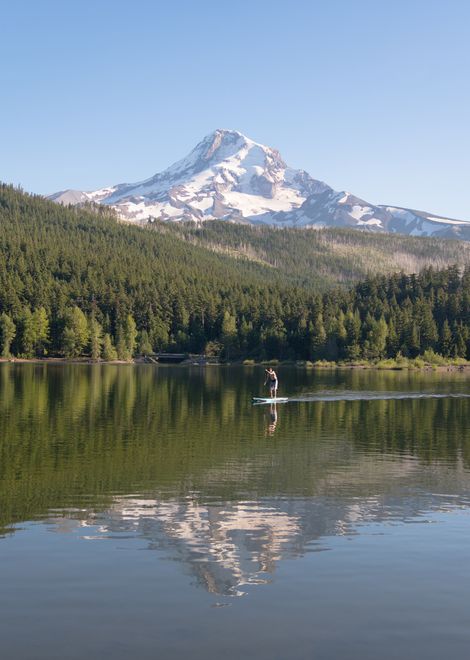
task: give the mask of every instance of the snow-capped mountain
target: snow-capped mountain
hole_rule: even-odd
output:
[[[49,197],[56,202],[75,205],[91,202],[112,206],[123,219],[134,222],[143,222],[153,219],[200,222],[215,218],[233,221],[296,227],[348,227],[371,231],[386,231],[417,235],[430,235],[470,239],[470,222],[441,217],[428,213],[392,206],[373,205],[346,192],[338,192],[305,172],[288,167],[276,150],[255,142],[237,131],[218,129],[203,139],[188,156],[147,180],[132,184],[120,184],[90,192],[71,190],[61,191]]]

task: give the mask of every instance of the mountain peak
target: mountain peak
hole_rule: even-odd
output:
[[[253,141],[245,135],[239,131],[231,129],[223,128],[218,128],[213,131],[206,137],[213,137],[222,136],[222,138],[237,139],[241,139],[247,141]]]
[[[277,226],[348,227],[371,231],[387,231],[419,235],[433,235],[457,237],[470,230],[470,224],[460,221],[402,208],[374,205],[349,193],[336,191],[326,184],[313,178],[306,172],[288,167],[277,150],[256,142],[237,130],[217,128],[202,139],[187,156],[147,180],[131,184],[121,184],[92,192],[64,191],[50,197],[56,201],[67,204],[81,204],[90,201],[112,206],[125,220],[139,222],[154,219],[201,222],[212,219],[224,219],[232,221],[273,224]]]
[[[218,128],[203,138],[196,146],[188,157],[194,156],[206,163],[210,161],[215,161],[219,162],[233,156],[238,152],[251,146],[256,146],[263,147],[236,130]]]

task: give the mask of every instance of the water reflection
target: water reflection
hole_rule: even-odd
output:
[[[247,585],[270,582],[280,560],[327,548],[332,536],[362,534],[368,523],[401,523],[469,504],[470,412],[466,375],[353,372],[309,372],[285,369],[282,375],[285,388],[298,400],[283,406],[251,407],[251,398],[259,386],[258,370],[211,368],[170,369],[147,366],[72,366],[0,365],[0,528],[7,529],[22,521],[46,519],[57,532],[77,531],[89,540],[123,538],[141,539],[149,549],[164,549],[169,558],[180,561],[197,582],[213,594],[242,595]]]
[[[278,416],[277,407],[276,403],[270,403],[269,418],[267,430],[267,434],[271,436],[275,432],[278,420]]]
[[[289,553],[289,549],[300,530],[297,517],[272,505],[253,502],[228,502],[223,505],[204,505],[193,499],[185,501],[173,500],[165,501],[125,499],[116,499],[111,509],[81,522],[82,526],[92,526],[94,533],[86,532],[86,538],[90,540],[122,534],[132,534],[148,541],[148,548],[166,549],[170,557],[181,561],[202,586],[212,593],[227,595],[243,595],[245,585],[266,583],[274,571],[276,562]]]
[[[390,487],[387,495],[343,499],[331,497],[266,499],[259,501],[221,502],[214,504],[203,503],[195,496],[189,496],[183,500],[142,499],[117,497],[109,509],[85,517],[80,523],[82,537],[90,541],[135,538],[145,541],[148,550],[166,550],[167,559],[180,561],[198,585],[215,594],[229,596],[244,596],[247,585],[266,584],[273,579],[278,561],[300,557],[307,553],[327,550],[332,536],[353,536],[359,533],[377,533],[375,527],[368,532],[365,526],[375,523],[382,524],[381,533],[387,533],[383,525],[421,521],[426,523],[432,514],[468,507],[470,503],[470,492],[460,495],[414,492],[403,497],[399,488]],[[448,484],[434,482],[436,486],[448,487]]]

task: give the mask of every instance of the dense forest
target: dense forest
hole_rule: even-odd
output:
[[[348,287],[372,274],[391,274],[395,272],[416,273],[429,266],[439,269],[456,264],[462,267],[470,263],[470,242],[406,236],[401,234],[384,234],[340,228],[308,229],[275,228],[265,225],[254,225],[215,221],[206,222],[199,225],[192,223],[173,223],[157,221],[151,225],[156,231],[177,236],[188,242],[217,252],[262,264],[282,275],[283,281],[311,287],[318,291],[327,291],[338,285]]]
[[[470,245],[463,243],[335,230],[306,231],[259,228],[212,222],[203,228],[154,224],[146,229],[119,223],[109,210],[65,208],[5,185],[0,187],[0,345],[2,356],[39,357],[49,355],[131,360],[134,355],[163,351],[215,354],[227,359],[376,360],[400,354],[411,358],[431,350],[450,357],[470,358]],[[394,249],[410,265],[425,266],[419,274],[377,274],[377,270],[392,271],[392,264],[383,265]],[[343,284],[364,279],[348,289]],[[337,287],[324,289],[334,281]]]

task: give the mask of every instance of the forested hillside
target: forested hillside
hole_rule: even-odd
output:
[[[429,266],[441,269],[453,264],[464,266],[470,263],[470,246],[469,242],[405,236],[401,234],[381,234],[362,232],[352,229],[278,229],[268,226],[245,225],[223,221],[211,221],[198,225],[191,223],[170,223],[156,222],[152,225],[156,231],[181,237],[190,243],[206,247],[216,252],[250,260],[266,265],[283,274],[283,279],[312,286],[317,290],[325,291],[339,284],[348,286],[373,274],[386,274],[395,272],[416,273]]]
[[[198,229],[157,224],[148,229],[118,223],[106,210],[90,211],[63,207],[6,186],[0,186],[0,334],[2,355],[32,356],[57,355],[131,359],[137,353],[167,350],[213,353],[231,359],[245,357],[307,359],[378,359],[402,354],[413,357],[431,348],[447,356],[469,357],[470,269],[461,272],[456,264],[468,263],[470,245],[445,241],[378,236],[340,231],[310,231],[257,229],[217,223]],[[394,248],[413,264],[433,263],[447,266],[442,272],[426,268],[421,275],[372,275],[352,289],[337,288],[324,292],[328,283],[354,280],[368,271],[375,272],[382,268]],[[361,248],[370,267],[361,263]]]

